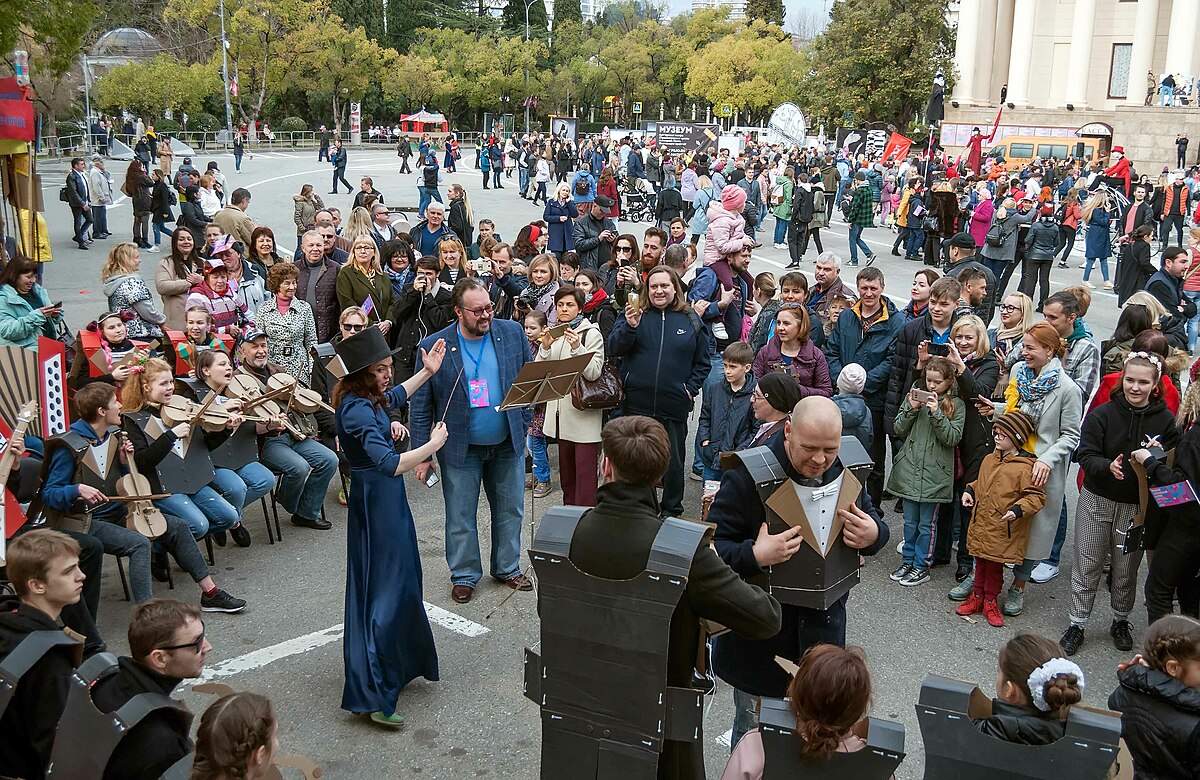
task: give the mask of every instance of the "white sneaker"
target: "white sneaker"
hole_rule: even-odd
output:
[[[896,553],[903,554],[903,549],[904,543],[903,539],[896,545]]]
[[[1043,562],[1037,565],[1030,574],[1030,580],[1036,583],[1045,583],[1050,581],[1059,575],[1059,567]]]
[[[152,246],[148,247],[147,251],[152,252],[159,252],[161,251],[159,246],[157,245],[150,245]]]
[[[779,250],[786,249],[788,245],[779,243],[774,243],[773,246],[774,249]]]
[[[1083,280],[1085,281],[1082,281],[1083,286],[1084,286],[1090,289],[1095,289],[1095,285],[1089,281]]]

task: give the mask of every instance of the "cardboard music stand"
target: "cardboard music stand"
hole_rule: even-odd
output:
[[[569,395],[582,372],[590,363],[594,355],[591,352],[563,359],[529,362],[522,367],[497,410],[503,411],[561,399]]]

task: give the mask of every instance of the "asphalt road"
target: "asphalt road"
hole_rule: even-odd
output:
[[[435,625],[442,681],[414,681],[402,694],[398,708],[408,723],[394,734],[339,709],[342,678],[340,639],[344,600],[344,511],[330,494],[325,510],[335,529],[323,533],[284,525],[282,542],[269,546],[260,507],[249,507],[244,520],[254,537],[253,547],[218,549],[214,575],[221,586],[250,602],[241,615],[205,615],[212,651],[208,658],[208,677],[270,696],[281,719],[281,753],[310,756],[330,778],[536,778],[540,733],[538,707],[522,697],[522,650],[539,642],[534,593],[516,593],[486,578],[470,605],[452,603],[444,555],[444,516],[441,492],[406,479],[423,559],[425,594]],[[952,570],[936,569],[931,584],[904,590],[886,578],[899,559],[891,546],[868,563],[849,604],[849,641],[865,647],[875,683],[873,715],[905,723],[908,756],[896,774],[900,779],[921,777],[924,755],[914,708],[922,678],[932,672],[978,682],[989,697],[993,692],[998,647],[1017,632],[1035,632],[1056,639],[1068,623],[1069,567],[1052,583],[1029,586],[1024,614],[1000,629],[955,616],[945,594],[953,584]],[[332,170],[311,151],[257,154],[235,175],[231,155],[198,155],[197,167],[218,159],[232,187],[247,186],[254,195],[249,215],[273,228],[283,245],[291,246],[292,195],[311,182],[327,203],[348,210],[352,197],[324,195]],[[73,247],[69,209],[53,197],[66,171],[65,163],[42,163],[54,257],[45,277],[51,300],[64,300],[69,321],[75,329],[106,308],[97,275],[106,243],[98,240],[87,253]],[[1115,684],[1115,665],[1122,657],[1106,635],[1111,612],[1102,589],[1085,645],[1076,658],[1089,676],[1085,704],[1102,707]],[[502,192],[481,191],[479,172],[466,168],[446,178],[467,186],[477,218],[490,217],[507,240],[542,211],[517,198],[515,175]],[[397,158],[389,151],[350,150],[349,181],[370,174],[390,204],[416,205],[415,176],[398,176]],[[709,777],[719,777],[728,748],[720,742],[732,721],[731,692],[723,683],[707,706],[704,737]],[[106,562],[100,624],[112,651],[126,652],[127,608],[111,557]],[[886,292],[905,301],[915,265],[887,254],[893,235],[881,228],[866,231],[888,281]],[[1098,339],[1109,336],[1117,317],[1115,297],[1097,290],[1088,320]],[[770,236],[755,256],[750,272],[779,271],[787,262],[787,253],[770,249]],[[131,235],[128,200],[109,210],[113,241]],[[198,591],[177,568],[175,592],[155,582],[156,595],[198,601]],[[827,247],[846,255],[846,228],[838,223],[822,233]],[[1071,269],[1053,269],[1055,288],[1078,282],[1082,275],[1073,262]],[[698,516],[701,484],[688,480],[685,506]],[[197,713],[212,699],[186,689],[182,696]],[[556,492],[525,512],[534,520],[562,495]],[[144,253],[143,275],[150,281],[160,254]],[[903,518],[889,511],[885,516],[897,541],[902,533]],[[1132,615],[1138,643],[1146,625],[1141,608]],[[480,505],[481,539],[487,545],[487,506]],[[119,180],[125,165],[114,161],[112,169]],[[1068,539],[1063,564],[1070,562],[1072,543]],[[621,225],[638,234],[645,225]],[[811,276],[814,253],[803,268]]]

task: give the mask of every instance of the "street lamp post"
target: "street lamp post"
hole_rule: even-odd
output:
[[[227,57],[227,45],[224,12],[224,0],[220,0],[219,5],[222,56],[222,73],[224,88],[224,94],[226,125],[227,136],[226,144],[231,143],[232,125],[232,117],[230,99],[230,87]]]
[[[528,43],[530,39],[530,32],[529,11],[533,4],[537,2],[542,2],[542,0],[530,0],[525,5],[525,42]],[[530,128],[530,109],[529,96],[527,93],[525,101],[525,114],[526,132],[528,135]],[[524,70],[524,80],[527,88],[529,80],[529,74],[527,66]]]

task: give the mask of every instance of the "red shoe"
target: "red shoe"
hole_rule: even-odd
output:
[[[956,615],[967,616],[980,613],[984,611],[984,602],[982,596],[978,593],[973,591],[966,601],[957,606],[955,610]]]
[[[988,623],[994,627],[1004,627],[1004,619],[996,599],[992,599],[985,602],[983,612]]]

